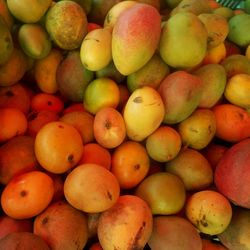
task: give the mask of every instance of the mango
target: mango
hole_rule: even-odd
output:
[[[177,213],[181,211],[185,204],[186,198],[186,192],[184,184],[180,177],[177,176],[177,175],[165,172],[158,172],[150,175],[143,179],[141,183],[137,186],[135,191],[135,195],[145,200],[150,207],[153,215],[172,215]]]
[[[236,74],[229,79],[226,86],[224,94],[225,98],[231,103],[246,109],[250,111],[250,75],[248,74]]]
[[[232,16],[228,22],[229,26],[229,32],[228,37],[229,41],[230,41],[241,47],[246,47],[250,42],[250,35],[249,31],[250,21],[250,14],[245,13],[238,15],[236,15]]]
[[[199,68],[192,72],[195,75],[199,77],[203,80],[203,91],[201,97],[200,103],[199,103],[198,107],[203,108],[210,108],[216,104],[223,96],[224,91],[226,86],[227,80],[226,72],[223,66],[219,64],[209,64],[201,66]]]
[[[44,27],[39,24],[22,24],[18,32],[18,41],[21,47],[25,54],[34,59],[41,59],[46,57],[49,53],[52,47],[52,44],[48,34]]]
[[[168,65],[174,68],[181,69],[189,68],[194,67],[201,63],[206,54],[207,48],[207,42],[208,34],[206,29],[204,25],[201,21],[195,14],[188,12],[181,12],[172,16],[168,19],[163,27],[159,47],[159,51],[162,58]]]
[[[60,1],[51,6],[47,12],[45,18],[45,25],[46,29],[50,36],[52,40],[56,45],[62,49],[66,50],[70,50],[74,49],[79,48],[81,44],[83,39],[87,33],[87,18],[86,14],[84,10],[80,5],[73,1],[66,0],[64,1]]]
[[[233,208],[233,215],[230,223],[226,229],[225,231],[218,235],[218,237],[220,241],[226,247],[231,250],[249,250],[250,248],[250,236],[249,238],[250,230],[250,210],[235,206]]]
[[[212,9],[210,5],[208,0],[181,0],[178,5],[171,11],[171,15],[174,15],[180,12],[190,12],[196,15],[198,15],[202,13],[211,13]]]
[[[202,190],[209,187],[213,182],[213,171],[211,165],[208,161],[198,150],[186,147],[188,148],[184,148],[180,152],[175,158],[170,161],[165,163],[165,170],[169,173],[171,173],[178,176],[183,182],[187,191],[193,191]]]
[[[198,232],[194,226],[185,218],[175,215],[171,215],[167,216],[155,216],[153,220],[153,229],[152,234],[148,242],[151,249],[155,249],[162,250],[166,249],[181,250],[202,250],[202,243],[201,238]]]
[[[165,79],[161,83],[158,89],[159,94],[160,94],[164,104],[165,108],[165,113],[163,122],[166,124],[175,124],[180,122],[190,116],[193,111],[197,108],[200,102],[202,93],[203,86],[203,82],[199,77],[185,71],[177,71],[172,73],[165,77]]]
[[[13,51],[13,41],[12,36],[8,27],[1,15],[0,16],[0,65],[6,63],[10,57]]]
[[[224,68],[226,70],[226,74],[228,78],[230,78],[235,75],[238,74],[242,73],[245,74],[250,74],[250,60],[247,56],[240,54],[234,54],[227,56],[221,63],[221,64]]]
[[[123,115],[127,131],[127,136],[132,140],[138,141],[142,141],[159,127],[163,120],[165,111],[163,102],[159,93],[153,88],[148,86],[144,86],[135,90],[130,96],[124,108]]]
[[[82,102],[85,89],[88,83],[92,81],[94,77],[94,72],[87,69],[83,66],[80,59],[80,55],[79,50],[72,50],[67,53],[58,66],[56,70],[56,81],[58,84],[58,89],[61,95],[65,98],[70,101],[77,102]]]
[[[170,69],[169,67],[162,59],[158,54],[154,54],[150,60],[143,67],[137,71],[128,75],[127,78],[127,86],[131,93],[132,92],[136,89],[143,86],[150,86],[156,89],[157,89],[163,79],[170,73]]]
[[[16,83],[21,80],[25,73],[27,69],[27,62],[28,60],[26,55],[22,50],[21,48],[15,48],[15,46],[8,60],[5,64],[0,65],[0,86],[10,86]]]
[[[250,194],[249,190],[250,177],[249,172],[250,164],[250,150],[249,152],[250,144],[250,137],[232,145],[224,154],[219,162],[216,167],[214,176],[215,184],[220,193],[229,199],[233,204],[246,208],[250,209]]]
[[[153,6],[147,4],[139,3],[134,5],[130,8],[125,11],[118,19],[115,24],[113,28],[112,39],[112,54],[114,63],[120,73],[124,75],[128,75],[138,70],[142,67],[148,62],[155,52],[157,48],[160,39],[161,29],[161,17],[159,13]]]
[[[110,30],[106,28],[98,28],[100,29],[95,29],[89,32],[88,33],[84,38],[81,45],[80,51],[80,55],[81,61],[85,68],[92,71],[96,71],[101,69],[105,67],[110,63],[112,59],[111,48],[111,39],[112,35]]]
[[[7,0],[7,5],[10,12],[15,18],[23,23],[35,23],[39,21],[50,7],[52,3],[52,0],[46,0],[42,1],[38,0],[25,0],[21,1],[17,0]]]
[[[152,232],[153,223],[153,219],[150,208],[146,202],[142,199],[134,195],[120,195],[117,202],[113,206],[102,213],[99,218],[97,230],[98,238],[101,245],[103,249],[107,250],[122,249],[144,249],[145,246]]]
[[[229,27],[227,19],[223,17],[220,15],[212,13],[203,13],[198,16],[199,18],[205,26],[207,30],[208,34],[208,48],[213,48],[224,42],[225,38],[226,39],[229,32]]]

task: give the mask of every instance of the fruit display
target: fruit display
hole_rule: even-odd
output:
[[[250,0],[245,0],[244,4],[235,9],[222,6],[214,0],[0,0],[0,249],[7,250],[47,249],[62,250],[250,250],[250,68]]]

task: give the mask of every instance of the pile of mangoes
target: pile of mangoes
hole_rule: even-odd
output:
[[[244,5],[235,10],[220,5],[214,0],[108,0],[0,0],[0,237],[0,249],[77,250],[128,250],[141,249],[164,250],[250,250],[250,0],[244,1]]]

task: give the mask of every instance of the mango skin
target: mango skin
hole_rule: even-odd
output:
[[[250,237],[249,239],[250,231],[250,210],[235,206],[233,208],[233,215],[231,221],[229,225],[226,229],[225,231],[218,235],[218,237],[220,241],[226,247],[231,250],[249,250],[250,248]]]
[[[250,22],[250,14],[242,13],[244,14],[238,15],[234,15],[228,22],[229,26],[229,30],[228,39],[232,42],[241,47],[247,47],[250,42],[250,34],[249,30]]]
[[[206,54],[207,48],[207,42],[208,34],[206,29],[204,25],[201,21],[195,14],[187,12],[181,12],[176,14],[168,19],[163,27],[159,47],[159,51],[162,58],[168,65],[174,68],[181,69],[194,67],[201,63]]]
[[[153,88],[148,86],[144,86],[135,90],[130,96],[124,108],[123,117],[124,117],[124,121],[126,125],[127,133],[128,138],[135,141],[142,141],[159,127],[164,117],[164,111],[165,111],[163,102],[159,93]]]
[[[125,11],[123,13],[118,19],[115,24],[113,28],[112,39],[112,54],[114,63],[120,73],[124,75],[128,75],[138,70],[146,64],[150,59],[153,55],[157,48],[160,39],[161,29],[161,17],[159,13],[155,8],[148,4],[138,3],[133,6]]]
[[[220,193],[226,197],[233,203],[239,206],[250,209],[250,188],[249,190],[250,176],[249,172],[250,168],[250,150],[249,152],[250,144],[250,138],[247,138],[240,141],[229,148],[222,157],[220,161],[216,166],[214,178],[215,184]]]
[[[176,71],[168,75],[161,83],[158,89],[163,101],[165,108],[165,113],[163,122],[166,124],[175,124],[180,122],[188,117],[198,106],[200,102],[203,88],[203,84],[202,80],[198,77],[185,71]]]

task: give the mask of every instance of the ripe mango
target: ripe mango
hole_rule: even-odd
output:
[[[177,71],[168,75],[161,83],[158,89],[163,101],[165,108],[165,114],[163,122],[166,124],[175,124],[180,122],[188,117],[198,106],[201,98],[203,86],[203,82],[199,77],[189,73],[185,71]]]
[[[158,128],[163,120],[164,116],[164,105],[160,95],[154,88],[148,86],[144,86],[135,90],[130,96],[124,108],[124,113],[123,115],[127,130],[127,134],[130,139],[136,141],[141,141],[143,140]]]
[[[207,48],[207,42],[208,34],[206,29],[204,25],[200,19],[194,14],[189,12],[181,12],[174,15],[168,19],[163,27],[159,47],[159,51],[161,56],[166,63],[170,66],[176,68],[187,68],[194,67],[201,63],[206,54]]]
[[[196,75],[202,79],[204,83],[202,96],[199,105],[200,108],[210,108],[216,104],[223,96],[223,95],[227,81],[226,72],[223,66],[219,64],[208,64],[200,67],[192,73]]]
[[[124,11],[122,15],[118,19],[115,24],[113,28],[112,39],[112,54],[114,63],[118,70],[120,72],[124,75],[128,75],[138,70],[142,67],[148,62],[155,52],[157,48],[160,39],[161,27],[161,17],[159,13],[153,6],[143,3],[139,3],[134,5],[130,8]]]

